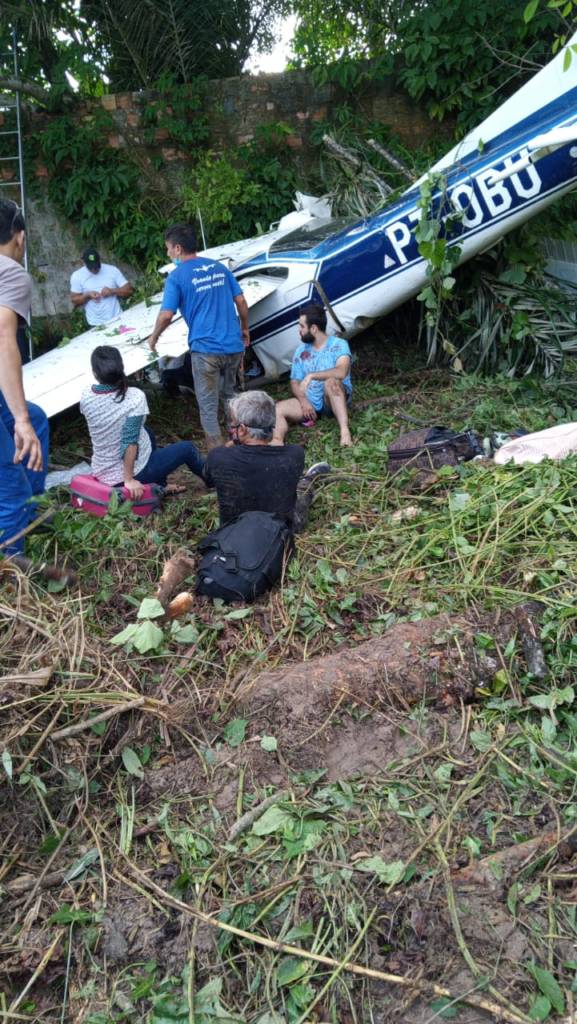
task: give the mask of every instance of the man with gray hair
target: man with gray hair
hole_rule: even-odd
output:
[[[233,398],[229,403],[231,446],[214,447],[208,454],[205,465],[204,475],[207,485],[216,489],[219,506],[221,527],[246,511],[257,511],[275,513],[285,518],[292,528],[298,484],[304,469],[304,450],[298,445],[270,445],[275,423],[275,403],[264,391],[248,391]]]

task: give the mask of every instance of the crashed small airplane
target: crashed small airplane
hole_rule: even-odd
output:
[[[264,371],[258,382],[274,380],[288,370],[298,339],[298,307],[311,300],[324,302],[330,314],[333,331],[351,338],[421,290],[426,280],[426,263],[419,253],[413,230],[420,217],[420,189],[428,174],[368,219],[343,222],[330,217],[328,209],[313,204],[282,219],[276,230],[256,238],[199,253],[226,262],[242,285],[250,308],[251,346]],[[450,243],[460,245],[460,263],[469,260],[571,189],[577,180],[577,59],[574,55],[566,72],[563,68],[566,50],[577,44],[577,32],[558,55],[427,172],[444,178],[433,197],[432,209],[443,219],[451,214]],[[76,403],[84,386],[92,379],[89,364],[91,349],[111,336],[122,351],[129,374],[150,363],[147,339],[152,330],[160,296],[149,305],[141,304],[125,311],[119,320],[81,335],[64,348],[50,352],[24,367],[25,394],[52,415]],[[158,345],[159,356],[178,356],[187,350],[186,324],[175,318]]]

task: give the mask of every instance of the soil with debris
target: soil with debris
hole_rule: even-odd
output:
[[[449,421],[465,397],[443,372],[399,376],[378,347],[362,355],[357,370],[361,399],[354,423],[360,439],[353,453],[341,453],[330,423],[303,435],[311,462],[324,455],[336,465],[330,489],[324,481],[282,586],[251,608],[233,610],[203,601],[175,620],[163,616],[172,596],[162,590],[157,646],[139,652],[129,639],[111,642],[125,627],[138,626],[142,601],[156,593],[164,568],[184,543],[177,586],[192,590],[188,563],[196,541],[216,520],[215,499],[196,489],[167,505],[160,521],[133,524],[122,511],[100,522],[59,511],[58,537],[32,543],[30,556],[62,558],[80,574],[80,587],[67,592],[0,562],[0,850],[0,1016],[31,1021],[277,1024],[431,1023],[574,1019],[576,908],[572,668],[577,568],[570,529],[575,467],[532,467],[529,478],[490,469],[452,470],[416,496],[412,478],[385,481],[386,441],[404,429],[398,414]],[[477,385],[478,429],[488,426],[496,387]],[[547,405],[521,393],[521,417],[547,415]],[[174,412],[152,396],[152,409],[172,438]],[[502,406],[513,420],[515,385],[503,383]]]

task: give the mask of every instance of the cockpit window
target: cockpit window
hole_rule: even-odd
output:
[[[251,277],[269,277],[277,279],[287,279],[289,272],[288,267],[276,266],[263,266],[244,272],[238,276],[238,281]]]
[[[269,249],[269,255],[282,252],[293,251],[305,251],[313,248],[330,236],[341,231],[358,222],[358,218],[332,218],[321,222],[317,219],[309,224],[304,225],[274,242]]]

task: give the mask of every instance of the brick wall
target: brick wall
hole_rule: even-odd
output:
[[[346,99],[337,85],[315,86],[310,72],[302,70],[267,75],[245,76],[210,82],[204,112],[209,119],[209,147],[222,152],[252,139],[258,126],[281,122],[291,127],[285,142],[292,156],[305,166],[314,155],[310,139],[312,130],[331,118],[332,111]],[[35,316],[55,316],[69,311],[68,284],[70,273],[79,263],[78,256],[83,246],[73,225],[67,222],[48,200],[41,182],[47,177],[47,169],[40,163],[27,170],[28,178],[35,174],[37,181],[36,197],[29,205],[29,232],[31,268],[35,282],[33,312]],[[111,114],[113,126],[105,141],[112,149],[141,148],[143,173],[158,175],[153,158],[160,155],[164,165],[159,179],[178,189],[184,165],[191,158],[169,136],[165,128],[156,128],[153,141],[145,138],[143,116],[146,105],[156,98],[153,93],[137,92],[104,96],[78,108],[77,117],[87,117],[98,102]],[[439,125],[430,121],[395,85],[392,79],[365,87],[356,101],[365,115],[388,125],[409,150],[439,137]],[[53,114],[33,114],[26,130],[38,132]],[[13,166],[3,162],[0,166],[0,179],[13,177]],[[131,278],[137,271],[125,268]],[[114,260],[102,245],[103,254]],[[449,140],[451,130],[443,128]]]
[[[306,162],[311,149],[309,143],[312,130],[331,118],[333,111],[346,100],[340,87],[332,83],[316,86],[309,71],[299,70],[274,74],[246,76],[213,81],[209,85],[203,113],[209,119],[209,147],[219,152],[251,140],[258,126],[280,122],[287,124],[292,131],[286,137],[286,145]],[[443,131],[450,140],[451,129],[433,122],[401,91],[396,89],[393,77],[380,82],[366,84],[356,102],[366,117],[387,124],[407,149],[413,149],[438,137]],[[156,97],[152,92],[132,92],[106,95],[92,102],[101,104],[111,115],[114,127],[107,137],[107,143],[111,148],[136,147],[155,149],[166,163],[186,161],[188,157],[168,135],[167,129],[160,127],[155,131],[153,144],[145,146],[143,116],[144,107]],[[37,131],[47,114],[33,118],[32,130]],[[85,106],[78,111],[78,117],[86,116],[91,109]],[[40,166],[36,172],[40,177],[46,171]]]

